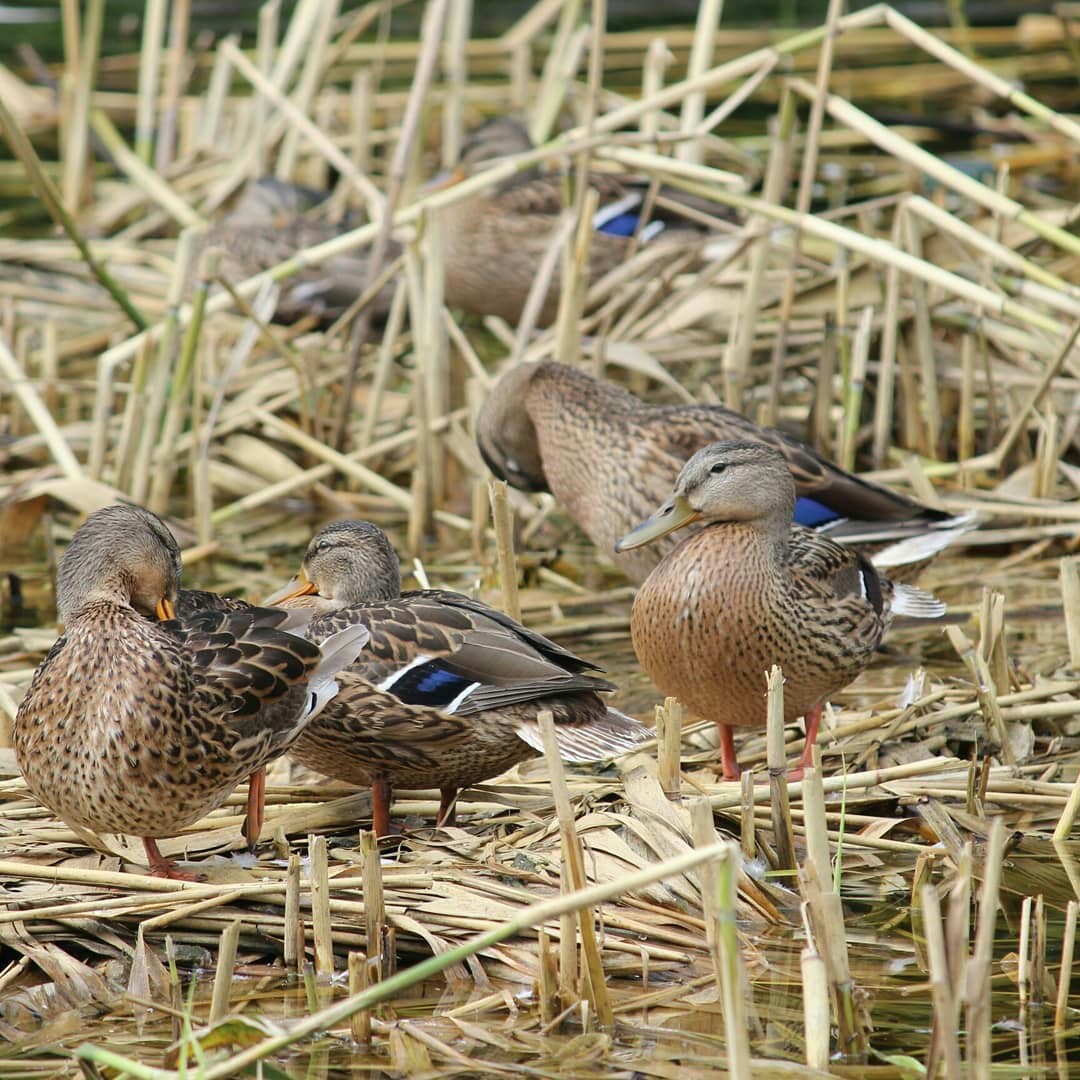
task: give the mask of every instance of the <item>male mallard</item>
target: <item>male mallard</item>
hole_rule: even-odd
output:
[[[824,701],[865,670],[895,613],[939,618],[945,606],[927,593],[882,577],[864,556],[792,521],[797,495],[788,460],[780,450],[759,441],[719,442],[697,451],[680,471],[671,497],[647,520],[617,542],[620,551],[639,547],[697,520],[704,526],[683,540],[655,568],[638,591],[632,610],[631,631],[637,657],[661,693],[675,696],[689,709],[718,723],[724,777],[734,779],[739,776],[732,727],[765,725],[766,717],[765,674],[776,663],[783,669],[785,721],[805,717],[806,741],[796,776],[810,763]]]
[[[172,835],[222,804],[237,784],[280,754],[336,691],[335,673],[352,661],[367,637],[359,626],[319,647],[278,627],[290,621],[287,612],[241,605],[229,611],[196,594],[176,618],[181,557],[174,537],[155,514],[134,506],[116,504],[93,513],[77,531],[60,561],[56,606],[66,628],[35,673],[14,720],[15,755],[32,793],[72,826],[141,836],[153,874],[189,878],[161,855],[155,839]]]
[[[928,558],[969,527],[965,519],[954,518],[844,471],[809,447],[775,428],[760,426],[721,405],[649,405],[614,383],[597,379],[576,368],[552,361],[516,364],[501,375],[479,413],[476,440],[490,471],[522,491],[550,491],[602,552],[610,553],[616,540],[666,497],[681,467],[696,450],[719,439],[744,439],[770,446],[781,452],[798,491],[794,521],[828,532],[834,539],[859,543],[907,540],[888,549],[890,558],[874,560],[881,566],[904,565]],[[615,563],[630,579],[641,582],[675,545],[674,540],[615,556]]]
[[[440,824],[451,821],[458,790],[494,776],[544,749],[536,715],[542,710],[551,710],[561,753],[569,761],[592,761],[626,752],[653,734],[647,728],[606,706],[599,694],[615,687],[588,672],[596,667],[487,605],[457,593],[434,589],[402,592],[398,560],[384,532],[366,521],[339,521],[324,528],[310,542],[298,579],[266,602],[315,605],[320,614],[311,620],[307,633],[315,638],[357,623],[370,629],[371,643],[350,669],[340,674],[341,693],[290,749],[294,758],[329,776],[372,788],[374,830],[381,836],[389,831],[392,787],[441,789]]]

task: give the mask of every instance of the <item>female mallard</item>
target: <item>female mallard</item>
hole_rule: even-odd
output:
[[[430,589],[402,593],[398,560],[384,532],[366,521],[341,521],[325,527],[310,542],[298,579],[267,602],[316,605],[317,614],[306,632],[316,638],[347,626],[362,625],[370,629],[371,643],[350,669],[340,674],[341,693],[292,746],[290,753],[305,765],[333,777],[372,788],[374,830],[381,836],[389,831],[392,787],[441,789],[440,824],[452,821],[457,790],[499,774],[544,748],[536,716],[544,709],[552,712],[561,753],[569,761],[591,761],[627,752],[653,733],[635,721],[607,707],[599,694],[615,687],[588,672],[596,667],[485,604],[454,592]]]
[[[567,206],[567,178],[557,173],[542,173],[534,166],[491,188],[443,208],[444,297],[447,304],[475,314],[499,316],[516,326],[552,237]],[[594,217],[588,260],[588,282],[594,282],[623,263],[630,252],[644,196],[608,174],[590,173],[587,182],[600,193],[601,206]],[[472,131],[464,144],[459,165],[450,180],[460,180],[476,171],[482,162],[532,150],[531,138],[521,125],[506,118],[497,118]],[[557,317],[561,276],[555,272],[537,317],[537,326],[547,326]],[[699,235],[684,227],[671,251],[682,256],[688,243],[696,243]],[[649,223],[643,238],[649,238],[661,224]]]
[[[493,388],[477,419],[477,442],[490,471],[519,489],[551,492],[595,544],[609,554],[616,540],[666,498],[681,467],[697,449],[721,439],[743,439],[773,447],[781,453],[798,489],[794,521],[829,533],[834,539],[856,543],[896,542],[874,560],[881,567],[905,565],[929,558],[968,527],[966,519],[954,518],[844,471],[806,445],[773,428],[760,426],[722,405],[649,405],[615,384],[554,361],[519,364],[507,370]],[[616,555],[615,564],[634,581],[641,582],[675,545],[675,540]]]
[[[32,793],[72,826],[141,836],[152,873],[172,877],[190,877],[161,855],[155,840],[178,832],[222,804],[237,784],[279,755],[337,690],[333,675],[353,659],[367,638],[359,626],[320,647],[277,628],[290,620],[285,612],[232,604],[233,610],[209,604],[198,593],[176,619],[181,554],[173,536],[156,515],[135,506],[113,505],[89,515],[60,560],[56,606],[66,628],[35,673],[13,723],[16,758]]]
[[[797,495],[787,459],[778,449],[758,441],[717,442],[696,452],[679,472],[672,497],[647,520],[618,541],[617,550],[637,548],[699,519],[704,527],[686,538],[658,564],[636,594],[630,628],[637,657],[661,693],[674,696],[699,716],[717,721],[724,777],[735,780],[739,774],[732,731],[735,726],[764,726],[766,719],[765,674],[776,663],[783,669],[785,721],[805,717],[806,741],[796,776],[810,763],[824,701],[865,670],[895,613],[931,618],[944,614],[944,604],[916,588],[888,581],[860,554],[809,529],[791,524]]]
[[[198,234],[189,273],[189,287],[194,283],[198,265],[198,254],[213,247],[220,254],[217,276],[234,284],[292,258],[297,252],[333,239],[363,223],[352,216],[338,223],[314,215],[330,195],[268,176],[250,182],[227,214]],[[362,250],[337,255],[319,265],[306,267],[282,281],[274,318],[282,322],[291,322],[312,314],[324,320],[335,319],[360,297],[366,279],[368,255]],[[386,319],[393,292],[393,283],[382,288],[371,303],[375,318]],[[393,244],[387,262],[396,256],[398,249]]]

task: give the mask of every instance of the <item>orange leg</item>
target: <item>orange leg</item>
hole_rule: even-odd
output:
[[[242,829],[245,839],[250,847],[254,847],[258,841],[264,821],[266,774],[265,768],[261,768],[250,776],[249,781],[247,803],[247,813]]]
[[[196,881],[200,880],[198,875],[179,869],[175,862],[166,858],[162,855],[154,838],[144,837],[143,842],[151,875],[178,880]]]
[[[823,712],[823,705],[819,703],[805,713],[804,721],[806,729],[806,738],[804,748],[796,767],[788,772],[787,776],[789,780],[802,780],[805,769],[813,766],[813,752]]]
[[[373,818],[372,825],[377,837],[389,836],[392,831],[390,821],[390,808],[392,788],[389,782],[384,779],[377,779],[371,784]]]
[[[442,787],[440,790],[441,800],[436,822],[437,827],[450,826],[456,824],[456,800],[459,790],[455,787]]]
[[[737,760],[732,726],[718,723],[718,727],[720,743],[722,771],[722,779],[738,781],[741,773]]]

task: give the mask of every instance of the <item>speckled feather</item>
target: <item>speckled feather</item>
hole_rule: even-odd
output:
[[[679,538],[666,537],[648,546],[613,556],[614,542],[667,497],[682,466],[697,449],[717,440],[746,439],[772,446],[783,454],[800,495],[815,498],[851,520],[832,535],[857,542],[862,526],[895,526],[895,538],[941,526],[948,516],[842,470],[808,446],[773,428],[763,427],[720,405],[650,405],[611,382],[598,380],[580,370],[551,360],[508,369],[492,390],[478,418],[477,440],[484,459],[495,474],[526,491],[550,490],[588,537],[632,579],[641,582],[677,544]]]

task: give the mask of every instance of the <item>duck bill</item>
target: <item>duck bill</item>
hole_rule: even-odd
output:
[[[701,513],[694,509],[683,496],[675,496],[661,507],[651,516],[616,542],[614,550],[618,553],[642,546],[700,519]]]
[[[264,606],[279,606],[286,602],[300,597],[317,593],[317,588],[314,583],[309,580],[304,570],[301,568],[297,575],[283,587],[264,599],[262,602]]]
[[[167,598],[163,597],[158,602],[155,609],[157,617],[162,621],[171,620],[175,618],[175,605]]]

